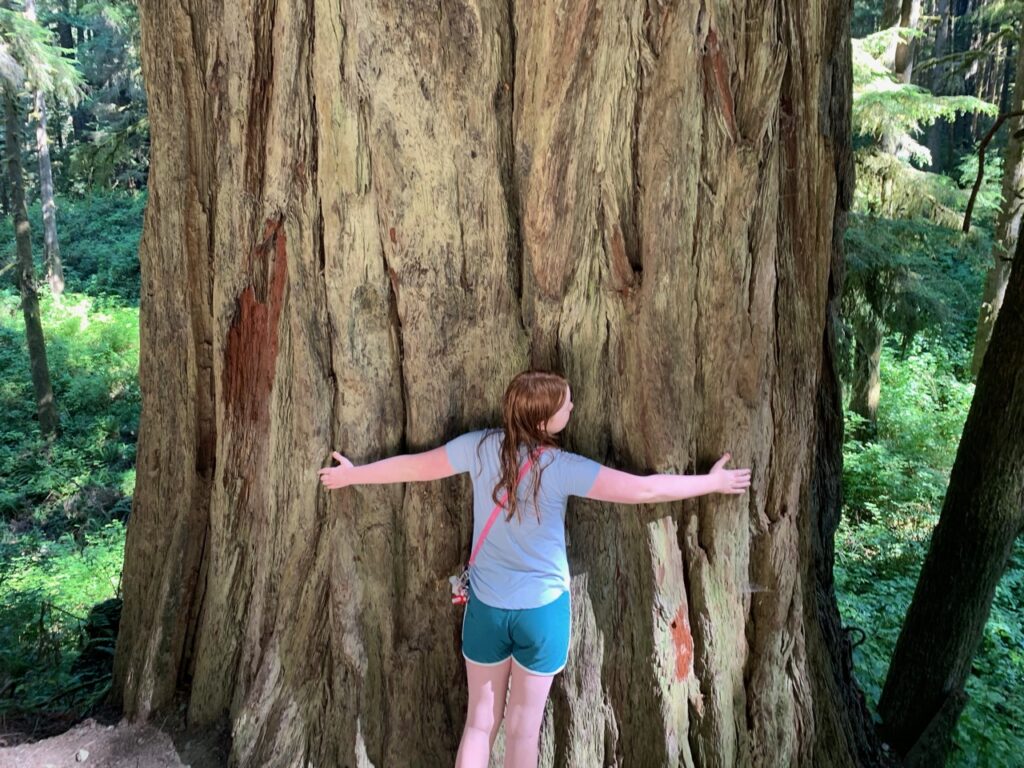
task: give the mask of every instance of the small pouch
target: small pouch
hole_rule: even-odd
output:
[[[452,605],[458,606],[467,604],[469,597],[469,571],[467,567],[460,575],[454,575],[449,577],[452,595],[451,599]]]

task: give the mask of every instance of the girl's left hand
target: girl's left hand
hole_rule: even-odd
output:
[[[349,478],[350,470],[354,467],[353,463],[336,451],[332,453],[332,458],[338,462],[338,466],[321,468],[318,473],[321,482],[327,489],[336,489],[344,487],[352,483]]]
[[[725,465],[731,458],[731,454],[727,452],[714,464],[709,473],[715,481],[717,492],[727,494],[740,494],[746,492],[750,485],[752,471],[748,468],[736,469],[725,469]]]

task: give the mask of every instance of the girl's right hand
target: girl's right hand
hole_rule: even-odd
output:
[[[731,458],[731,454],[727,452],[714,464],[709,473],[716,481],[717,492],[728,494],[740,494],[745,492],[750,484],[751,472],[750,468],[730,470],[723,467]]]
[[[337,452],[332,452],[332,458],[338,462],[338,466],[321,468],[318,473],[321,482],[327,489],[336,489],[345,487],[351,483],[349,470],[351,470],[354,466],[352,462]]]

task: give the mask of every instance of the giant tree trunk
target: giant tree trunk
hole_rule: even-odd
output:
[[[467,484],[456,481],[323,492],[315,474],[335,447],[358,461],[433,446],[465,430],[497,422],[500,394],[513,372],[532,364],[565,372],[577,398],[570,447],[611,464],[641,471],[701,471],[724,448],[755,471],[751,495],[637,509],[582,502],[569,510],[574,626],[569,667],[557,681],[542,739],[547,765],[853,766],[878,762],[831,589],[832,535],[838,519],[841,419],[830,337],[842,261],[842,232],[851,195],[849,3],[843,1],[731,4],[610,2],[385,2],[169,3],[140,3],[152,133],[150,197],[142,244],[141,379],[144,400],[134,509],[128,536],[115,689],[129,716],[144,719],[184,689],[191,723],[230,720],[234,765],[443,765],[453,760],[464,716],[464,671],[445,579],[466,556],[470,527]]]
[[[10,187],[18,264],[18,281],[25,324],[26,339],[40,430],[45,435],[54,435],[60,427],[49,374],[45,344],[35,283],[35,271],[33,262],[30,229],[25,202],[21,160],[21,118],[15,96],[5,92],[0,96],[3,100],[5,111],[5,142],[8,182]]]
[[[1017,536],[1024,530],[1024,384],[1024,241],[1018,240],[1003,311],[996,320],[990,346],[983,363],[951,475],[939,522],[935,529],[908,613],[899,637],[879,705],[885,727],[896,750],[910,755],[913,766],[943,765],[954,725],[967,699],[963,689],[982,635],[997,585],[1009,559]]]
[[[1017,135],[1024,123],[1020,117],[1008,119],[1008,138],[1004,156],[1002,183],[1002,201],[997,223],[996,240],[993,246],[993,262],[987,273],[979,313],[971,368],[975,374],[979,372],[988,346],[995,320],[998,315],[1003,302],[1010,270],[1011,254],[1015,252],[1024,206],[1024,144]],[[1018,112],[1024,108],[1024,45],[1018,45],[1017,50],[1016,72],[1011,111]]]

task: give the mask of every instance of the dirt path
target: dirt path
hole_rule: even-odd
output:
[[[123,721],[116,725],[103,725],[90,719],[61,734],[35,742],[0,749],[0,768],[223,768],[226,764],[226,751],[216,736],[211,734],[191,736],[177,732],[174,736],[152,724],[133,725]]]

